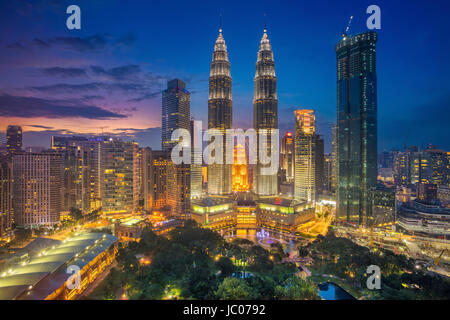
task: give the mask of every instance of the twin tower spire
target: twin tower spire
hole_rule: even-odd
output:
[[[208,122],[208,129],[216,129],[225,134],[226,130],[232,128],[232,81],[227,48],[222,33],[222,18],[220,18],[219,34],[215,43],[211,66],[209,81]],[[263,36],[261,40],[257,57],[256,70],[254,81],[253,120],[255,130],[266,129],[272,130],[278,128],[276,81],[274,58],[265,23]],[[223,135],[223,153],[224,157],[223,164],[214,164],[208,165],[207,173],[208,177],[208,194],[213,195],[226,195],[232,193],[232,164],[226,164],[225,157],[225,135]],[[253,191],[259,195],[274,195],[278,194],[276,174],[271,176],[260,175],[261,166],[258,162],[253,178]]]

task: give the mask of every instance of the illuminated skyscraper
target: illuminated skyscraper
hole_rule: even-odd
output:
[[[294,111],[295,115],[295,170],[294,193],[295,200],[302,201],[314,202],[316,189],[315,182],[316,173],[315,168],[316,157],[315,156],[315,144],[316,140],[315,129],[315,115],[314,110],[303,109]]]
[[[176,145],[177,141],[172,141],[171,138],[173,131],[177,129],[183,129],[190,130],[190,93],[186,89],[186,84],[181,80],[175,79],[168,82],[168,88],[162,93],[162,150],[171,150],[174,145]]]
[[[0,155],[0,241],[3,241],[11,237],[12,225],[12,180],[12,167],[11,163],[7,161]]]
[[[292,183],[294,179],[294,138],[292,132],[286,132],[285,136],[282,139],[281,145],[280,160],[280,167],[284,170],[286,178],[286,182]]]
[[[254,190],[257,195],[274,195],[278,193],[277,172],[271,175],[265,175],[261,173],[261,169],[265,166],[271,165],[263,165],[260,161],[260,144],[259,133],[261,129],[267,130],[267,150],[266,154],[270,157],[272,146],[271,134],[274,130],[278,130],[278,123],[277,92],[276,88],[277,80],[275,72],[275,64],[273,54],[266,27],[261,40],[257,57],[256,70],[254,81],[254,99],[253,101],[254,127],[258,135],[257,153],[258,157],[258,162],[255,169]]]
[[[318,196],[319,195],[323,193],[324,183],[324,140],[322,136],[316,134],[314,143],[315,143],[314,147],[315,153],[315,179],[316,201]]]
[[[234,162],[232,170],[232,174],[233,180],[232,188],[234,192],[245,192],[249,190],[247,163],[246,150],[241,144],[237,144],[234,149]]]
[[[137,208],[139,196],[138,177],[138,161],[137,157],[138,145],[134,142],[125,142],[118,139],[110,139],[103,143],[102,167],[103,171],[102,204],[102,210],[105,214],[128,213],[134,213]]]
[[[228,57],[227,48],[222,33],[222,28],[220,28],[218,37],[215,43],[209,80],[208,120],[208,129],[218,129],[223,135],[223,164],[209,164],[207,172],[208,179],[208,193],[214,195],[229,194],[232,190],[232,164],[225,164],[225,131],[232,128],[232,80],[230,70],[230,63]]]
[[[332,147],[331,160],[332,164],[331,165],[331,187],[330,191],[334,194],[336,193],[337,183],[337,127],[334,123],[331,128],[332,130]]]
[[[190,193],[191,199],[196,199],[202,197],[202,134],[201,121],[191,120],[191,166],[190,164],[191,172],[190,182],[191,186],[190,189]]]
[[[150,176],[151,182],[151,188],[149,188],[150,196],[151,208],[154,210],[160,210],[167,209],[168,190],[167,177],[168,169],[170,161],[170,155],[168,151],[157,151],[153,150],[151,158],[152,163]]]
[[[353,36],[344,37],[336,46],[337,72],[337,115],[338,167],[337,208],[337,216],[361,224],[368,224],[371,220],[371,208],[369,196],[370,191],[376,187],[377,179],[377,87],[376,64],[376,51],[377,33],[371,31]]]
[[[17,152],[13,158],[13,175],[14,179],[13,196],[14,219],[16,224],[20,226],[35,226],[44,225],[48,226],[60,223],[61,200],[62,196],[62,178],[63,174],[62,157],[58,152],[32,153]]]
[[[104,185],[104,181],[103,177],[104,173],[102,167],[102,150],[104,143],[107,139],[106,137],[91,138],[89,139],[85,137],[77,136],[52,136],[52,150],[56,150],[64,153],[66,149],[75,147],[84,150],[87,154],[82,157],[88,157],[88,188],[89,206],[90,210],[93,210],[101,208],[102,189]],[[82,181],[86,182],[85,178],[84,176]],[[82,169],[83,168],[78,168],[75,170]]]
[[[8,159],[15,155],[13,154],[22,150],[22,129],[20,126],[10,125],[7,127],[6,136],[6,147]]]

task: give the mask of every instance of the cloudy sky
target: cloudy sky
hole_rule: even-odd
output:
[[[185,81],[191,94],[191,113],[194,118],[207,122],[208,79],[213,45],[218,33],[219,12],[223,14],[223,27],[230,58],[233,82],[234,126],[246,128],[252,125],[253,80],[257,52],[266,12],[269,36],[274,51],[278,81],[279,123],[282,130],[294,129],[293,109],[311,108],[316,110],[319,133],[323,134],[329,151],[331,124],[336,120],[336,71],[334,47],[350,16],[355,15],[350,33],[366,31],[367,5],[376,4],[381,8],[382,19],[377,50],[379,142],[379,151],[400,147],[405,143],[423,146],[430,143],[449,149],[450,96],[449,25],[445,13],[450,10],[449,1],[379,1],[300,1],[137,1],[101,0],[79,1],[35,0],[29,1],[0,1],[0,121],[1,141],[8,123],[23,126],[26,146],[49,146],[51,134],[110,134],[137,140],[141,145],[159,148],[160,143],[161,93],[169,80],[176,77]],[[82,15],[81,30],[67,30],[66,25],[66,8],[72,4],[80,5]]]

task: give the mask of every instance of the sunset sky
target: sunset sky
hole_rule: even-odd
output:
[[[316,110],[318,132],[326,136],[326,151],[330,151],[331,124],[336,120],[336,67],[334,47],[350,16],[355,15],[350,34],[366,31],[366,8],[373,3],[379,5],[383,14],[377,48],[379,151],[400,147],[405,143],[423,146],[429,142],[449,150],[450,69],[448,36],[450,29],[445,13],[450,11],[449,1],[346,1],[132,1],[102,0],[79,1],[10,1],[0,0],[0,131],[0,142],[4,142],[4,132],[10,123],[23,126],[25,146],[50,146],[50,136],[68,133],[85,134],[111,134],[135,139],[143,146],[160,147],[161,93],[169,79],[179,78],[185,81],[191,94],[191,116],[207,122],[208,77],[214,42],[218,35],[219,13],[223,15],[223,33],[229,52],[233,82],[234,127],[249,128],[252,124],[253,81],[257,52],[264,25],[264,13],[267,14],[268,33],[274,52],[278,82],[279,124],[282,131],[293,130],[294,121],[293,110],[297,108],[311,108]],[[66,7],[72,4],[80,5],[82,14],[81,30],[67,30],[66,25]]]

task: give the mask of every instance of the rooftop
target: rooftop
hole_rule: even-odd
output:
[[[110,234],[102,233],[91,233],[85,232],[79,234],[72,238],[60,241],[55,245],[49,248],[44,249],[28,261],[14,267],[0,275],[0,300],[26,299],[27,300],[43,300],[58,288],[61,287],[70,275],[66,271],[65,265],[76,265],[81,269],[118,239]]]

